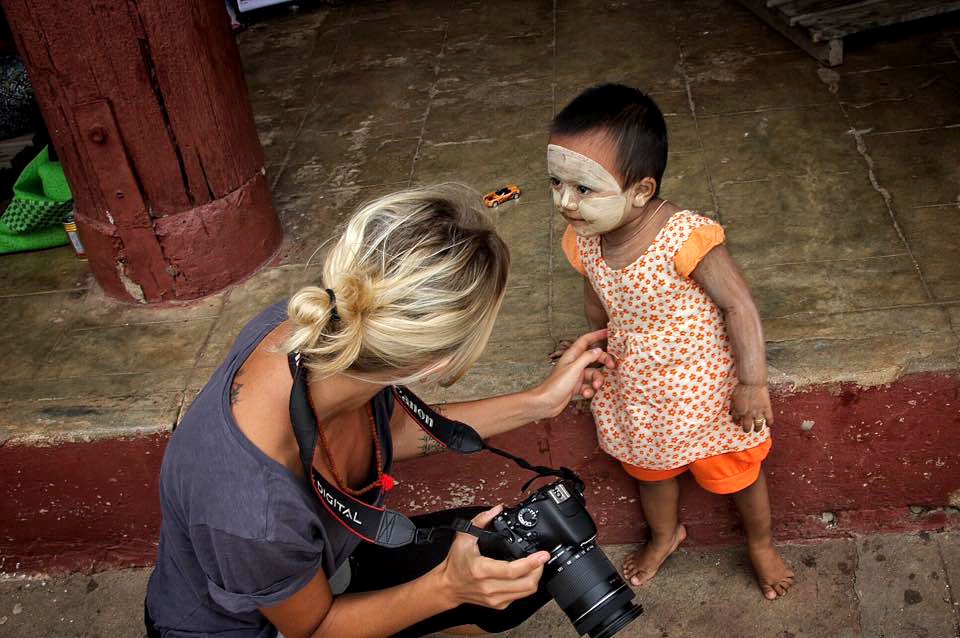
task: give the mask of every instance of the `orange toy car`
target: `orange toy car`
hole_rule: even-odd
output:
[[[509,184],[504,187],[489,193],[483,197],[483,202],[486,207],[494,208],[507,201],[520,199],[521,191],[518,185]]]

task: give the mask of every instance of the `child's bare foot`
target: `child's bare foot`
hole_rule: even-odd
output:
[[[766,599],[773,600],[784,595],[794,584],[794,573],[784,562],[771,541],[753,546],[749,546],[749,555],[757,576],[758,583]]]
[[[677,526],[673,536],[662,543],[649,542],[641,548],[627,556],[624,563],[624,577],[634,586],[642,585],[654,577],[667,557],[674,552],[687,535],[685,527],[681,524]]]

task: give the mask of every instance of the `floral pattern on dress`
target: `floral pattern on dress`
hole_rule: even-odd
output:
[[[687,210],[673,215],[644,254],[622,269],[611,269],[602,257],[600,237],[577,238],[578,255],[587,277],[600,298],[609,318],[608,351],[618,359],[618,367],[591,402],[601,449],[622,462],[653,470],[674,469],[706,457],[753,448],[769,437],[767,428],[759,433],[744,433],[730,415],[731,395],[737,384],[735,365],[724,319],[718,306],[694,280],[678,273],[674,259],[678,251],[697,229],[716,222]]]

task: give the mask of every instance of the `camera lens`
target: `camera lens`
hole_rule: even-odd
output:
[[[551,560],[546,566],[548,578],[546,588],[569,618],[580,635],[587,634],[592,638],[610,638],[635,619],[642,613],[642,608],[632,603],[634,594],[601,550],[592,543],[584,547],[560,547],[553,551]]]

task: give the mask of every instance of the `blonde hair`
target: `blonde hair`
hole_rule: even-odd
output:
[[[300,289],[288,302],[288,315],[294,329],[284,345],[288,351],[300,352],[310,372],[319,378],[344,373],[361,376],[378,373],[397,374],[391,383],[407,383],[428,365],[450,359],[440,383],[446,386],[458,380],[481,355],[494,324],[505,289],[510,252],[479,205],[479,195],[464,185],[448,184],[432,187],[400,191],[364,205],[348,221],[324,260],[322,283]],[[327,290],[335,295],[335,306]]]

